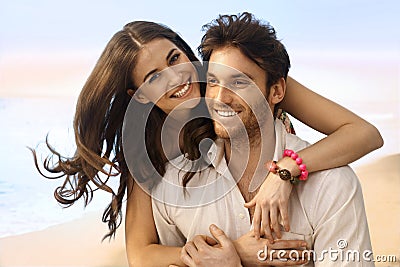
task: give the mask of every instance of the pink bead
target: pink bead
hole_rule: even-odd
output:
[[[299,168],[301,171],[305,171],[306,169],[306,165],[305,164],[301,164],[300,163]]]
[[[287,156],[292,156],[290,155],[294,152],[292,150],[286,149],[284,151],[284,155]]]
[[[305,171],[302,171],[300,176],[299,179],[302,180],[307,180],[308,176],[308,174],[309,174],[307,170],[303,170]]]
[[[290,157],[294,160],[296,160],[298,158],[298,154],[294,152],[293,152]]]
[[[276,174],[277,172],[278,167],[277,166],[275,162],[273,161],[269,161],[271,162],[267,162],[267,165],[269,165],[268,168],[269,171]]]
[[[298,165],[302,164],[302,158],[298,157],[297,159],[296,157],[296,164]]]

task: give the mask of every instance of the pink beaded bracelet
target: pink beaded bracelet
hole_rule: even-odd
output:
[[[293,150],[287,149],[285,149],[283,155],[285,157],[290,157],[295,161],[299,168],[301,172],[300,177],[299,175],[299,180],[305,181],[308,177],[308,173],[306,165],[303,162],[302,158],[299,157],[297,153],[296,154]]]
[[[278,166],[276,161],[268,161],[265,166],[267,167],[269,171],[275,174],[279,175],[280,178],[285,181],[288,181],[293,184],[298,184],[299,180],[300,181],[298,177],[295,177],[291,175],[290,171],[289,171],[286,169],[282,169]]]

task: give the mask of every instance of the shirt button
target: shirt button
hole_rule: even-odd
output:
[[[239,216],[240,219],[244,219],[245,217],[246,216],[242,213],[240,213]]]

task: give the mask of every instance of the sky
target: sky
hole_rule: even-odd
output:
[[[35,90],[20,92],[33,84],[39,85],[47,94],[58,94],[45,89],[42,80],[48,80],[50,84],[63,80],[60,91],[65,92],[66,87],[75,96],[78,89],[70,88],[82,84],[103,49],[114,33],[121,29],[126,23],[136,20],[150,20],[165,24],[181,34],[194,50],[197,47],[202,35],[201,26],[216,18],[218,14],[235,14],[245,11],[252,12],[259,18],[269,22],[274,26],[279,37],[287,48],[292,58],[301,57],[315,58],[322,56],[332,59],[375,58],[399,58],[400,2],[396,0],[384,1],[304,1],[294,0],[272,1],[178,1],[101,1],[60,1],[40,0],[34,1],[22,0],[12,1],[0,0],[0,95],[8,95],[14,91],[18,91],[20,95],[35,95]],[[38,95],[44,95],[39,89]]]
[[[15,52],[47,49],[52,50],[69,50],[90,49],[104,46],[114,32],[119,30],[125,23],[135,20],[150,20],[166,24],[182,34],[189,43],[197,45],[201,35],[201,26],[213,19],[219,14],[232,14],[244,11],[252,12],[258,17],[268,21],[277,28],[278,34],[290,46],[299,46],[307,49],[311,45],[315,48],[346,48],[349,44],[354,48],[371,49],[377,46],[393,50],[398,45],[399,39],[398,29],[400,25],[398,17],[400,10],[400,4],[397,0],[385,1],[304,1],[294,0],[272,1],[184,1],[94,1],[52,1],[48,0],[28,1],[6,1],[2,0],[0,6],[0,21],[1,49]]]

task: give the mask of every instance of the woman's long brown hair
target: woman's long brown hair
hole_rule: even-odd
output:
[[[193,62],[199,62],[188,45],[183,41],[181,37],[167,27],[153,22],[137,21],[128,24],[120,31],[116,33],[108,43],[79,95],[73,124],[76,144],[76,151],[73,157],[64,157],[46,141],[47,146],[52,154],[43,161],[44,169],[55,176],[45,174],[40,170],[35,150],[32,150],[36,167],[43,176],[50,179],[63,178],[64,182],[55,190],[54,195],[57,201],[69,207],[82,197],[86,206],[93,198],[94,189],[90,185],[110,193],[113,199],[103,213],[102,221],[108,223],[109,231],[103,238],[109,238],[113,237],[122,220],[122,203],[127,189],[128,181],[131,177],[123,154],[122,137],[122,129],[124,116],[131,98],[127,93],[127,89],[135,89],[132,77],[133,70],[136,66],[136,58],[141,46],[157,38],[166,38],[179,47],[188,57]],[[154,167],[162,177],[165,173],[165,165],[167,161],[159,141],[160,135],[160,125],[164,120],[166,115],[156,107],[151,111],[146,128],[146,146],[148,150],[150,159]],[[184,138],[183,151],[189,154],[189,158],[195,159],[200,157],[198,145],[202,139],[214,136],[212,124],[209,119],[200,118],[190,122],[191,133]],[[107,184],[108,180],[119,178],[119,185],[117,193]],[[150,177],[134,177],[143,180],[152,178]],[[189,173],[186,180],[190,179],[193,173]],[[201,90],[204,96],[204,85]],[[101,174],[107,178],[101,179]]]

